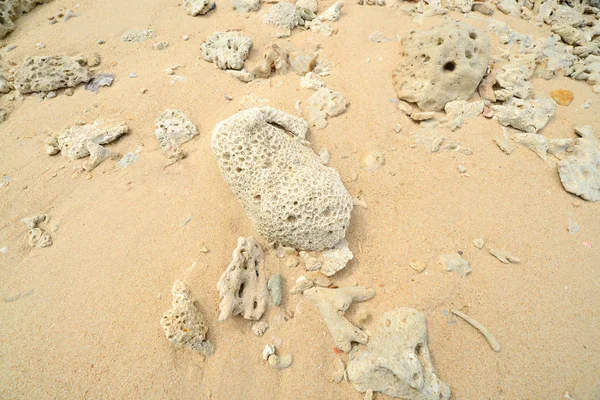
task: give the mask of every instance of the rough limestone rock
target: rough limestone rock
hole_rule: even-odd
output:
[[[366,333],[351,323],[344,317],[344,313],[355,300],[359,302],[368,300],[374,297],[375,293],[372,289],[368,289],[363,287],[349,287],[333,289],[314,287],[304,291],[303,295],[319,308],[325,323],[332,336],[337,347],[344,352],[349,352],[351,349],[351,343],[355,342],[363,344],[367,344],[368,338]]]
[[[299,254],[305,264],[305,269],[309,271],[319,271],[327,276],[332,276],[337,272],[345,267],[349,261],[354,257],[348,246],[348,242],[344,239],[333,248],[324,251],[316,255],[312,255],[308,252],[302,251]]]
[[[446,0],[445,3],[445,7],[449,9],[450,10],[458,11],[463,13],[467,13],[471,11],[473,4],[473,0]]]
[[[263,107],[242,111],[217,124],[212,135],[212,148],[223,176],[250,216],[259,232],[271,241],[301,250],[321,250],[333,247],[344,238],[349,222],[353,203],[337,172],[332,168],[324,166],[319,158],[304,140],[309,125],[305,120],[270,107]]]
[[[232,5],[234,9],[238,12],[244,12],[246,13],[252,11],[257,11],[260,7],[260,0],[232,0]]]
[[[192,16],[203,15],[207,13],[214,8],[214,3],[211,3],[210,0],[184,0],[184,9],[187,14]]]
[[[120,157],[120,154],[105,148],[102,146],[92,141],[87,141],[86,146],[89,153],[89,159],[84,163],[83,168],[88,171],[92,171],[103,162],[108,159],[116,159]]]
[[[15,21],[24,14],[29,12],[38,5],[50,2],[51,0],[0,0],[0,39],[2,39],[9,33],[16,29]]]
[[[249,51],[252,45],[252,41],[249,37],[243,36],[238,32],[233,31],[231,32],[216,32],[205,41],[201,46],[202,53],[205,60],[214,63],[219,69],[230,69],[239,70],[243,68],[245,60],[248,56]]]
[[[4,76],[0,75],[0,94],[4,94],[8,93],[12,90],[12,86],[11,84]]]
[[[316,14],[318,10],[318,1],[316,0],[297,0],[295,4],[296,4],[296,8],[308,10]]]
[[[535,54],[526,54],[524,55],[511,56],[510,63],[502,66],[496,74],[496,77],[498,85],[507,90],[513,95],[522,99],[527,99],[533,91],[533,84],[528,81],[532,76],[536,67]]]
[[[489,61],[489,39],[485,33],[464,23],[450,23],[425,32],[413,33],[403,40],[404,49],[401,60],[393,72],[393,85],[399,98],[406,101],[415,103],[424,111],[441,111],[447,102],[458,100],[467,100],[475,91],[486,72]]]
[[[522,131],[534,133],[542,129],[548,122],[553,115],[557,106],[556,102],[549,98],[526,100],[512,98],[501,105],[492,106],[496,116],[501,125],[506,126],[511,126]]]
[[[135,43],[144,41],[155,37],[156,35],[153,30],[147,29],[149,30],[132,30],[128,31],[122,36],[121,40],[125,42]]]
[[[156,127],[155,134],[160,144],[162,151],[170,157],[175,156],[181,153],[180,147],[183,143],[187,142],[199,133],[197,128],[187,115],[180,110],[176,109],[168,109],[160,114],[159,118],[155,121]]]
[[[14,87],[22,93],[46,92],[68,87],[74,87],[81,83],[85,83],[93,78],[87,67],[87,61],[85,57],[81,56],[74,57],[66,56],[33,56],[25,59],[23,66],[16,71],[14,78]]]
[[[101,145],[109,143],[115,140],[124,134],[128,132],[128,125],[124,122],[118,122],[107,120],[97,120],[92,124],[79,125],[68,128],[57,137],[58,147],[62,154],[72,160],[87,157],[90,153],[87,146],[88,141]]]
[[[562,160],[558,164],[558,170],[561,181],[566,191],[579,196],[588,201],[600,201],[600,141],[598,141],[590,130],[586,131],[578,130],[581,137],[577,139],[571,155]]]
[[[419,311],[409,308],[398,308],[384,314],[379,328],[371,338],[363,351],[352,352],[347,367],[348,378],[358,392],[365,392],[369,390],[383,393],[391,397],[412,400],[446,400],[450,398],[450,388],[436,376],[427,345],[427,330],[425,316]]]
[[[286,2],[280,2],[271,7],[264,19],[265,23],[276,28],[291,30],[297,26],[304,23],[302,18],[299,12],[293,4]]]
[[[324,129],[328,124],[327,119],[341,114],[345,112],[349,103],[345,96],[339,92],[333,91],[326,87],[322,87],[315,92],[307,101],[307,109],[309,122],[318,129]]]
[[[219,305],[220,312],[218,320],[223,321],[232,316],[242,314],[243,318],[250,320],[259,320],[266,309],[269,296],[266,273],[264,269],[264,254],[259,244],[251,237],[246,238],[240,237],[237,246],[233,252],[232,260],[218,282],[217,287],[221,301]]]
[[[185,346],[194,351],[208,356],[214,354],[214,346],[205,338],[208,331],[204,316],[199,312],[190,296],[190,292],[183,282],[177,280],[171,291],[173,297],[172,304],[172,308],[165,312],[160,322],[168,341],[179,347]]]
[[[600,94],[600,56],[590,55],[583,61],[574,65],[574,71],[571,75],[574,79],[581,80],[586,80],[588,84],[592,85],[594,92]]]

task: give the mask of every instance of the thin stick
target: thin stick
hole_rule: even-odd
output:
[[[499,352],[501,348],[499,342],[495,338],[484,326],[467,315],[455,309],[451,309],[452,313],[461,318],[474,327],[484,336],[494,351]]]

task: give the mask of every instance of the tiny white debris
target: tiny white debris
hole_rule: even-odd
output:
[[[462,256],[457,253],[453,254],[447,254],[440,256],[439,261],[446,271],[450,272],[455,271],[459,273],[463,277],[467,275],[472,271],[467,260],[463,259]]]
[[[268,360],[269,356],[273,355],[275,353],[275,349],[273,345],[271,344],[267,344],[264,349],[262,355],[264,361]]]
[[[485,243],[484,239],[482,238],[476,238],[478,239],[474,239],[473,242],[474,246],[478,248],[478,249],[482,249],[484,247]]]
[[[466,173],[467,171],[467,169],[464,165],[460,164],[462,165],[458,165],[457,169],[459,173]]]
[[[2,246],[4,247],[0,248],[0,254],[3,254],[4,255],[8,253],[8,246]]]
[[[257,336],[263,336],[263,335],[269,327],[269,325],[267,322],[263,320],[264,321],[259,321],[254,324],[253,323],[252,329],[253,333]],[[263,353],[263,358],[264,356],[264,351]],[[268,354],[267,357],[268,359]]]

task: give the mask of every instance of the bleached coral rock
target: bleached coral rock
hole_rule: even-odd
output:
[[[221,301],[219,305],[220,312],[218,320],[223,321],[231,316],[242,314],[243,318],[250,320],[259,320],[266,309],[269,294],[267,286],[266,274],[264,270],[264,254],[259,244],[251,237],[246,238],[240,237],[236,248],[234,249],[231,262],[219,280],[217,287]]]
[[[307,252],[301,251],[299,256],[304,260],[306,270],[313,271],[320,270],[325,276],[331,276],[345,267],[348,262],[353,258],[353,254],[348,247],[348,242],[344,239],[333,248],[331,249],[325,250],[320,254],[313,256]]]
[[[46,92],[67,87],[74,87],[81,83],[88,82],[92,77],[87,67],[87,59],[82,56],[73,57],[67,56],[33,56],[25,59],[23,66],[16,71],[14,78],[14,87],[22,93],[41,92]]]
[[[219,69],[231,69],[238,70],[242,69],[249,52],[252,45],[252,41],[249,37],[243,36],[238,32],[233,31],[229,32],[216,32],[211,36],[207,38],[205,42],[200,46],[205,60],[214,63]]]
[[[173,297],[172,304],[172,308],[165,312],[160,322],[165,334],[167,340],[177,346],[185,346],[196,352],[198,352],[208,356],[214,353],[214,346],[205,338],[208,330],[204,317],[195,306],[193,301],[190,297],[190,292],[183,282],[177,280],[171,291]]]
[[[365,350],[350,353],[351,359],[347,366],[348,378],[358,392],[365,392],[369,390],[383,393],[391,397],[412,400],[446,400],[450,398],[450,390],[447,385],[436,376],[427,345],[427,328],[425,316],[419,311],[409,308],[398,308],[384,314],[379,328],[370,339]]]
[[[577,139],[572,154],[559,162],[558,166],[558,170],[561,181],[565,189],[569,192],[577,195],[588,201],[600,201],[600,142],[592,133],[579,130],[581,137]]]
[[[348,321],[344,316],[345,312],[351,304],[355,301],[359,302],[368,300],[374,297],[375,293],[372,289],[368,289],[363,287],[348,287],[333,289],[314,287],[303,291],[304,296],[319,308],[325,323],[332,336],[337,347],[344,352],[349,352],[351,349],[351,343],[355,342],[363,344],[367,344],[368,338],[366,333]]]
[[[270,8],[264,19],[265,23],[276,28],[286,29],[290,30],[299,25],[304,23],[302,18],[299,12],[293,4],[286,2],[279,2]]]
[[[557,105],[553,100],[548,98],[525,100],[512,98],[501,105],[492,106],[496,116],[501,125],[506,126],[511,126],[525,132],[536,132],[542,129],[548,122],[553,115]]]
[[[215,3],[211,3],[210,0],[184,0],[184,8],[187,14],[192,16],[203,15],[213,9]]]
[[[308,118],[310,123],[318,129],[324,129],[327,125],[327,119],[341,114],[345,112],[349,103],[345,96],[339,92],[333,91],[325,87],[321,87],[307,101]]]
[[[239,12],[244,12],[257,11],[260,7],[260,0],[232,0],[232,5],[235,10]]]
[[[445,3],[445,7],[449,9],[450,10],[458,11],[463,13],[467,13],[471,11],[473,4],[473,0],[446,0]]]
[[[73,160],[86,157],[90,154],[87,145],[89,141],[100,145],[109,143],[115,140],[124,134],[128,132],[128,125],[124,122],[118,122],[107,120],[96,120],[93,124],[77,125],[69,128],[62,132],[57,138],[58,146],[62,154]]]
[[[343,239],[350,220],[352,200],[334,168],[324,166],[312,149],[306,146],[304,139],[308,131],[308,123],[302,119],[270,107],[263,107],[242,111],[217,124],[213,132],[211,145],[223,176],[250,216],[259,232],[270,240],[285,246],[306,250],[321,250],[333,247]]]
[[[155,134],[160,144],[162,151],[167,155],[172,156],[180,153],[180,148],[182,144],[190,140],[199,133],[197,128],[187,115],[180,110],[176,109],[166,109],[155,122],[156,127]]]
[[[489,39],[485,33],[464,23],[452,23],[443,25],[431,30],[417,33],[413,32],[403,40],[404,50],[400,62],[393,72],[393,85],[399,98],[406,101],[416,103],[423,111],[437,111],[442,110],[447,102],[458,100],[466,100],[474,93],[487,70],[489,59]]]

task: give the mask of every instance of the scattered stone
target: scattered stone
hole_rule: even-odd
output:
[[[22,219],[22,222],[26,225],[28,229],[32,229],[37,228],[40,223],[45,221],[48,217],[44,214],[43,214],[31,217]]]
[[[154,38],[156,35],[153,30],[132,30],[127,32],[122,36],[121,40],[125,42],[142,42],[149,39]]]
[[[75,13],[71,10],[67,10],[64,15],[63,22],[67,22],[70,19],[75,17],[79,17],[81,15],[76,13]]]
[[[265,23],[276,28],[284,29],[289,31],[301,24],[305,24],[300,14],[300,13],[293,4],[286,2],[280,2],[271,7],[264,19]]]
[[[343,239],[349,223],[352,206],[352,200],[336,171],[323,165],[319,157],[305,143],[305,137],[308,132],[308,124],[305,120],[269,107],[263,107],[242,111],[217,124],[213,132],[211,144],[222,174],[252,219],[258,231],[270,241],[298,249],[317,251],[333,247]]]
[[[434,118],[435,118],[435,112],[430,112],[414,111],[410,116],[411,119],[415,121],[423,121],[430,120]]]
[[[550,93],[550,97],[559,105],[566,106],[570,105],[573,100],[574,100],[574,96],[572,92],[567,90],[560,89],[556,89],[558,90],[555,90]]]
[[[132,73],[129,74],[129,78],[136,78],[137,76],[137,74],[132,72]]]
[[[393,130],[397,133],[401,133],[402,130],[402,126],[399,124],[395,124],[393,128]]]
[[[511,126],[522,131],[527,132],[534,133],[542,129],[548,122],[553,115],[557,106],[555,102],[551,99],[542,99],[526,100],[511,98],[502,105],[496,105],[491,107],[495,112],[499,122],[504,126]]]
[[[322,148],[319,153],[319,158],[320,158],[323,165],[327,165],[330,163],[331,157],[330,153],[329,152],[326,148]]]
[[[207,13],[216,7],[215,2],[212,3],[208,0],[184,0],[183,4],[186,14],[193,16],[202,15]]]
[[[278,306],[281,304],[282,297],[283,291],[283,282],[280,274],[274,274],[269,280],[267,286],[269,290],[274,304]]]
[[[0,94],[4,94],[8,93],[12,90],[12,86],[10,83],[4,76],[0,75]]]
[[[245,13],[252,11],[257,11],[260,7],[260,0],[232,0],[232,4],[234,9],[238,12]]]
[[[473,243],[476,248],[481,249],[484,247],[485,243],[484,239],[482,238],[478,238],[473,240]]]
[[[100,74],[92,78],[85,86],[85,89],[96,93],[100,87],[107,86],[107,87],[111,86],[114,80],[114,74]],[[66,90],[65,93],[66,95]]]
[[[44,248],[52,245],[53,243],[50,234],[46,232],[41,229],[36,227],[29,231],[29,235],[28,242],[31,247]]]
[[[382,167],[385,163],[385,159],[383,153],[377,152],[370,152],[361,157],[360,164],[361,168],[369,171],[373,171],[378,169]]]
[[[310,72],[315,68],[317,61],[317,54],[312,52],[308,52],[303,50],[293,50],[288,53],[287,59],[293,71],[298,75],[303,76]]]
[[[497,84],[506,90],[507,94],[503,96],[495,92],[497,99],[502,101],[508,96],[514,96],[523,99],[528,99],[533,91],[533,85],[529,80],[532,76],[535,70],[536,64],[536,54],[518,54],[510,57],[510,62],[499,69],[496,74]]]
[[[402,60],[393,71],[393,85],[399,98],[418,105],[421,110],[428,111],[438,111],[443,109],[446,103],[457,100],[466,100],[474,93],[487,70],[489,59],[489,39],[485,33],[464,23],[444,24],[432,30],[417,33],[413,32],[403,40],[404,48]]]
[[[589,100],[588,98],[588,100],[583,103],[582,103],[581,107],[584,109],[586,109],[590,108],[592,104],[592,100]]]
[[[493,335],[481,324],[473,319],[467,315],[455,309],[452,309],[451,312],[455,315],[461,318],[474,327],[484,336],[494,351],[499,352],[501,349],[500,345]]]
[[[493,6],[488,3],[484,2],[474,2],[472,7],[472,11],[474,11],[480,13],[484,15],[490,16],[494,13],[494,9]]]
[[[269,325],[266,321],[262,320],[257,322],[253,324],[252,329],[253,333],[257,336],[259,337],[263,336],[269,327]]]
[[[35,45],[38,49],[42,49],[46,48],[46,45],[44,43],[40,42],[36,43]]]
[[[450,10],[458,11],[463,13],[467,13],[471,11],[473,6],[473,0],[446,0],[445,3],[445,7],[449,9]]]
[[[446,400],[450,399],[450,390],[447,385],[436,376],[427,345],[427,326],[424,314],[414,309],[408,308],[398,308],[384,314],[378,329],[370,339],[364,350],[357,349],[351,352],[347,370],[348,378],[358,392],[377,391],[392,397],[413,400],[429,399]]]
[[[92,141],[88,141],[86,144],[88,151],[90,155],[88,160],[83,164],[83,168],[88,171],[91,171],[101,164],[104,161],[110,158],[115,159],[119,158],[120,154],[105,148],[98,144]]]
[[[305,264],[305,269],[308,271],[320,271],[327,276],[332,276],[337,272],[345,267],[350,260],[353,259],[353,253],[349,250],[347,241],[344,239],[331,249],[322,251],[320,255],[314,256],[304,251],[299,253]]]
[[[97,120],[92,124],[78,125],[68,128],[59,135],[57,139],[58,147],[63,155],[72,160],[86,157],[90,154],[87,145],[89,141],[100,145],[109,143],[115,140],[124,134],[128,132],[128,125],[124,122],[116,122],[108,120]]]
[[[578,223],[569,218],[568,222],[568,226],[567,229],[570,234],[575,234],[579,232],[580,231],[580,227]]]
[[[458,166],[457,169],[459,173],[463,173],[463,174],[467,172],[467,168],[462,164]]]
[[[169,42],[163,41],[159,42],[158,42],[152,45],[152,49],[157,50],[164,50],[168,48],[169,44]]]
[[[576,131],[581,137],[577,139],[571,155],[562,160],[558,164],[558,170],[561,181],[565,190],[589,201],[600,201],[600,142],[595,137],[590,127],[576,127]]]
[[[179,347],[185,346],[195,352],[198,352],[206,356],[211,356],[214,352],[214,347],[206,338],[208,328],[204,317],[195,306],[193,301],[190,297],[190,292],[183,282],[177,280],[171,291],[173,297],[172,304],[172,308],[165,312],[160,322],[168,341]]]
[[[423,272],[427,267],[427,265],[419,261],[414,261],[414,260],[410,262],[409,266],[414,270],[419,273]]]
[[[456,253],[457,254],[447,254],[440,256],[439,261],[446,271],[450,272],[455,271],[460,275],[464,277],[468,275],[471,271],[468,261],[462,258],[462,256]]]
[[[47,92],[67,87],[74,87],[81,83],[87,82],[91,79],[91,75],[87,67],[87,60],[82,56],[73,57],[67,56],[33,56],[25,59],[23,66],[16,71],[14,78],[14,87],[23,94],[35,92]]]
[[[159,117],[155,122],[156,127],[155,134],[158,140],[162,150],[169,158],[179,158],[183,155],[180,147],[185,143],[189,141],[198,134],[198,130],[194,124],[185,113],[180,110],[174,109],[167,109],[161,113]]]
[[[301,9],[308,10],[314,13],[317,13],[318,9],[318,1],[316,0],[297,0],[295,4],[296,8]]]
[[[219,280],[217,286],[221,301],[219,305],[220,312],[218,320],[223,321],[231,316],[241,314],[245,319],[258,321],[266,309],[269,292],[268,294],[266,275],[264,271],[264,253],[254,238],[250,237],[246,238],[240,237],[232,255],[233,259]]]
[[[204,59],[209,62],[214,63],[219,69],[228,69],[241,70],[248,55],[250,49],[252,45],[252,41],[249,37],[243,36],[237,31],[229,32],[215,32],[212,36],[208,37],[201,47]]]
[[[304,291],[303,295],[319,308],[325,323],[331,334],[337,347],[346,353],[350,351],[352,342],[366,344],[368,340],[367,334],[363,331],[350,323],[344,316],[345,312],[354,301],[360,302],[373,298],[375,294],[374,290],[361,287],[348,287],[335,289],[321,288],[314,287]]]
[[[97,42],[98,45],[101,45],[106,43],[105,40],[101,39],[100,38]]]
[[[399,36],[395,36],[389,37],[379,31],[375,31],[369,35],[368,39],[372,42],[378,43],[395,42],[400,40]]]
[[[271,354],[268,358],[268,362],[272,369],[280,370],[285,369],[291,366],[292,362],[292,355],[278,356],[274,354]]]
[[[327,119],[341,114],[345,112],[349,104],[348,100],[346,98],[342,93],[333,91],[325,87],[321,87],[307,100],[307,109],[309,122],[318,129],[324,129],[328,124]]]
[[[520,259],[514,256],[510,253],[506,251],[498,250],[499,249],[490,248],[489,252],[500,261],[505,264],[512,263],[516,264],[520,263]]]
[[[57,95],[56,91],[51,91],[47,93],[46,98],[49,99],[55,98]]]
[[[333,374],[332,381],[335,383],[340,383],[345,378],[346,374],[346,367],[343,360],[341,358],[337,357],[335,357],[333,363]]]
[[[314,282],[313,282],[304,276],[302,276],[296,280],[296,282],[295,286],[291,289],[289,293],[292,294],[301,294],[305,291],[311,288],[315,285]]]
[[[271,344],[267,344],[264,349],[262,353],[263,360],[268,360],[269,356],[275,354],[275,349],[273,345]]]
[[[73,96],[74,92],[75,91],[71,88],[66,88],[68,89],[65,89],[64,93],[65,95],[71,97],[69,96]]]
[[[59,153],[60,152],[60,148],[59,148],[57,139],[53,137],[46,139],[45,143],[45,150],[46,154],[51,155],[55,155]]]
[[[312,90],[318,90],[326,85],[322,82],[319,78],[318,75],[313,72],[308,72],[306,75],[301,78],[300,83],[300,87]]]

